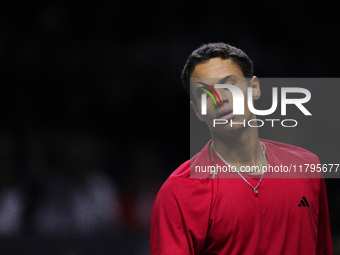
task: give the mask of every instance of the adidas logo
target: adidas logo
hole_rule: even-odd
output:
[[[297,205],[300,207],[309,207],[309,203],[308,203],[306,198],[305,197],[304,195],[303,197],[299,204]]]

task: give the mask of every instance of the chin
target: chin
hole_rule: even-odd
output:
[[[220,136],[225,136],[234,135],[241,132],[246,128],[241,125],[231,127],[229,123],[223,127],[216,128],[212,128],[212,132]]]

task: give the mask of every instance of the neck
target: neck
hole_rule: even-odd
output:
[[[263,156],[261,144],[258,136],[258,132],[257,128],[250,127],[236,134],[231,135],[227,136],[223,136],[213,133],[212,132],[212,137],[214,142],[214,146],[216,150],[221,156],[221,157],[231,165],[236,166],[239,170],[241,166],[259,166],[263,161]]]

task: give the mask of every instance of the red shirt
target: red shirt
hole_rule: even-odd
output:
[[[210,141],[201,151],[174,171],[162,186],[155,201],[152,214],[150,246],[152,255],[183,254],[219,254],[238,255],[243,254],[252,255],[310,255],[333,254],[329,218],[327,196],[324,178],[274,178],[270,178],[270,173],[265,173],[258,189],[258,196],[255,196],[250,186],[242,178],[190,178],[190,163],[212,165],[209,150]],[[276,142],[260,139],[266,146],[266,154],[269,165],[277,166],[291,164],[316,164],[320,163],[317,156],[301,148]],[[242,174],[254,187],[258,184],[260,176]],[[224,165],[215,154],[214,160],[217,165]],[[228,173],[234,175],[238,173]]]

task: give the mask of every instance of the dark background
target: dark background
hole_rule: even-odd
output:
[[[338,7],[331,3],[286,1],[220,2],[179,1],[165,2],[124,2],[110,1],[82,2],[60,1],[16,2],[0,2],[0,15],[1,116],[0,123],[0,229],[1,254],[148,254],[150,214],[156,193],[169,174],[188,158],[190,153],[189,112],[189,100],[180,82],[180,73],[189,54],[203,43],[222,41],[241,48],[254,62],[257,77],[339,77]],[[312,125],[302,130],[292,138],[287,134],[275,140],[291,141],[318,154],[324,163],[336,163],[339,143],[337,114],[339,89],[313,94],[319,109],[325,109],[326,103],[332,107],[334,115],[330,114],[319,120],[326,124],[318,128]],[[326,179],[335,254],[340,254],[339,179]],[[331,162],[322,151],[326,148],[332,152]],[[328,95],[333,95],[331,103]]]

